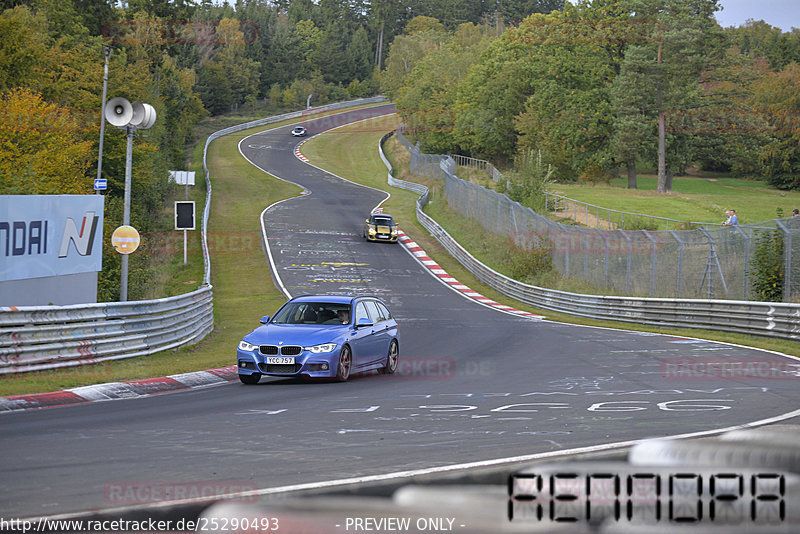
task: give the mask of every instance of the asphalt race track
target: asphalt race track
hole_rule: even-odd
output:
[[[302,162],[292,154],[297,143],[288,126],[245,137],[239,148],[252,163],[272,174],[303,186],[308,193],[264,209],[262,219],[276,273],[288,294],[345,292],[377,294],[388,302],[401,327],[400,366],[397,376],[356,376],[346,383],[306,383],[265,377],[257,387],[239,383],[143,398],[0,415],[0,517],[31,517],[135,504],[152,499],[180,498],[214,484],[246,490],[277,487],[504,458],[647,438],[715,430],[779,416],[800,408],[800,390],[795,372],[766,378],[688,379],[674,371],[678,359],[709,363],[755,362],[783,369],[794,361],[761,351],[698,340],[561,324],[512,316],[465,299],[430,274],[401,244],[367,243],[361,237],[363,220],[387,194],[349,183]],[[332,126],[391,112],[389,105],[304,122],[310,136]],[[261,315],[275,312],[271,309],[252,310],[254,327]],[[236,350],[230,346],[231,365]]]

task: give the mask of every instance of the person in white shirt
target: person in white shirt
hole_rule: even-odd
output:
[[[738,225],[738,219],[735,213],[735,210],[731,209],[726,211],[726,213],[727,219],[721,224],[729,226]]]

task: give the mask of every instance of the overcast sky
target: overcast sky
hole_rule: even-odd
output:
[[[718,2],[724,9],[716,13],[717,20],[722,27],[739,26],[745,23],[748,19],[763,20],[769,24],[780,28],[785,31],[790,31],[793,27],[800,28],[800,0],[719,0]]]
[[[763,20],[769,24],[785,31],[791,31],[792,27],[800,29],[800,0],[718,0],[718,4],[722,6],[723,10],[717,12],[716,17],[721,26],[726,27],[743,25],[748,19]]]

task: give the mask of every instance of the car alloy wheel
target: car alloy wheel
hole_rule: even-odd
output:
[[[386,365],[380,369],[381,374],[394,374],[396,370],[398,365],[399,351],[398,346],[396,340],[392,340],[390,344],[389,351],[387,356]]]
[[[348,346],[344,346],[341,351],[337,367],[336,379],[341,382],[347,381],[350,375],[352,360],[350,348]]]
[[[248,385],[254,385],[258,383],[262,375],[258,373],[254,373],[249,375],[239,374],[239,378],[242,383]]]

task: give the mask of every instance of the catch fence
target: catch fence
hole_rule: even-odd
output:
[[[505,237],[522,249],[545,246],[550,249],[554,268],[565,276],[586,280],[607,294],[698,299],[754,300],[756,282],[762,282],[770,273],[758,268],[758,260],[778,254],[783,272],[783,302],[800,302],[800,218],[777,219],[756,225],[727,226],[709,225],[686,229],[652,230],[624,230],[610,225],[606,228],[588,228],[554,221],[512,200],[508,196],[456,177],[456,161],[452,156],[424,154],[399,131],[396,137],[411,154],[410,169],[413,174],[442,179],[449,207],[480,224],[488,231]]]

